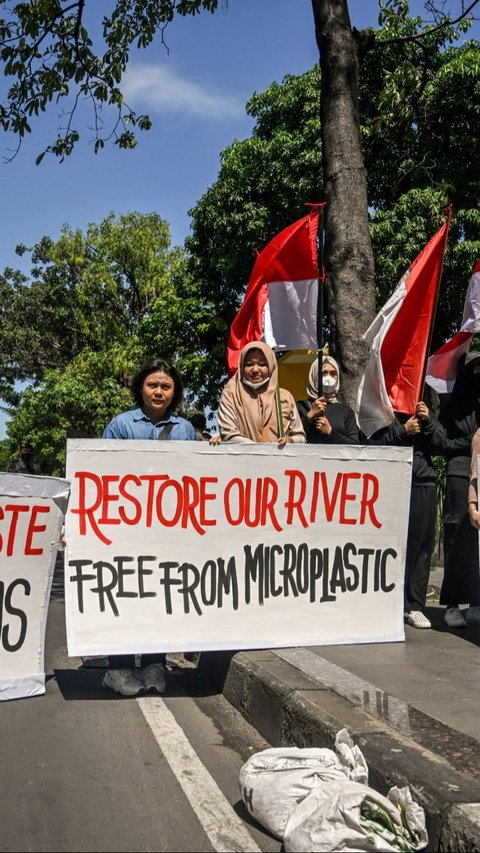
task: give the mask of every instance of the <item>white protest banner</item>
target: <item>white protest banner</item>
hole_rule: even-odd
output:
[[[56,557],[70,486],[64,479],[0,472],[0,701],[37,695],[45,693],[44,645],[49,599]]]
[[[281,647],[299,645],[397,641],[404,639],[403,610],[403,582],[411,474],[411,448],[289,445],[282,450],[272,445],[210,445],[199,442],[168,442],[104,440],[74,440],[68,442],[67,471],[72,491],[66,521],[66,599],[68,651],[71,655]]]

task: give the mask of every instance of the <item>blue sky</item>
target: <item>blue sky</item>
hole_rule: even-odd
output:
[[[189,232],[189,211],[218,176],[220,152],[238,138],[250,136],[253,122],[245,113],[245,103],[254,91],[261,92],[273,81],[281,82],[286,74],[301,74],[318,60],[310,0],[231,0],[214,15],[204,13],[194,18],[176,19],[167,29],[165,37],[169,52],[158,41],[146,51],[134,52],[123,88],[129,104],[139,113],[148,113],[153,121],[153,129],[140,135],[140,144],[135,151],[119,151],[112,144],[95,156],[88,125],[93,119],[87,111],[79,126],[81,137],[77,150],[62,163],[47,155],[39,166],[35,166],[35,158],[54,137],[61,123],[56,106],[32,122],[32,132],[12,162],[3,162],[15,142],[0,134],[0,190],[3,206],[0,246],[0,269],[10,266],[28,271],[28,258],[20,259],[14,252],[20,242],[30,247],[44,235],[57,239],[62,225],[85,229],[90,222],[100,222],[109,212],[124,213],[129,211],[156,212],[170,224],[173,244],[181,245]],[[350,0],[351,22],[358,27],[377,24],[377,4],[372,0]],[[93,20],[98,8],[108,12],[111,0],[90,0],[86,8]],[[5,418],[0,412],[0,438],[5,437]]]

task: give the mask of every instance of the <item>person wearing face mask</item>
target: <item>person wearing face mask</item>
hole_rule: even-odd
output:
[[[279,429],[279,416],[276,398],[278,379],[277,361],[273,351],[265,342],[255,341],[246,345],[241,351],[237,370],[225,387],[220,398],[217,417],[221,441],[236,443],[275,443],[281,448],[287,443],[305,443],[305,433],[292,396],[290,392],[280,387],[278,395],[283,428]]]
[[[354,412],[349,406],[338,401],[339,381],[339,371],[337,362],[330,356],[322,355],[322,381],[320,390],[318,381],[319,373],[319,363],[318,358],[313,362],[309,372],[307,390],[308,400],[297,401],[297,406],[306,435],[307,443],[352,444],[360,444],[359,433]]]
[[[478,539],[472,532],[467,514],[473,507],[467,504],[469,486],[472,439],[480,424],[480,353],[472,352],[467,355],[463,367],[459,370],[450,398],[439,415],[444,426],[446,437],[445,455],[447,460],[443,521],[444,537],[444,575],[440,595],[440,603],[446,606],[444,620],[450,628],[464,628],[469,624],[480,624],[479,566]],[[466,603],[470,606],[463,614],[458,603]]]

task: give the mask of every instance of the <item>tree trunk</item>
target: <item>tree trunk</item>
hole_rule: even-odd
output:
[[[312,0],[317,42],[320,53],[321,85],[321,124],[324,191],[327,203],[325,252],[326,284],[329,317],[332,328],[332,353],[338,360],[342,374],[342,390],[346,403],[353,405],[369,351],[361,338],[375,315],[374,259],[368,224],[368,209],[366,175],[361,143],[358,95],[359,47],[351,27],[347,0]]]

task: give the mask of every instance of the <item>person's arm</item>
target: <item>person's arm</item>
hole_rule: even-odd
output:
[[[242,434],[239,428],[237,415],[233,407],[227,404],[221,395],[217,417],[221,440],[225,442],[238,443],[256,443]]]
[[[410,435],[407,426],[413,419],[411,417],[404,426],[395,419],[389,426],[380,429],[367,439],[367,444],[370,445],[381,446],[402,444],[406,443]]]
[[[477,457],[480,452],[480,430],[475,433],[472,441],[470,478],[468,492],[468,513],[470,522],[475,529],[480,529],[480,513],[478,509]]]
[[[293,397],[292,398],[292,405],[287,424],[286,434],[288,443],[306,443],[306,436],[303,424]]]

